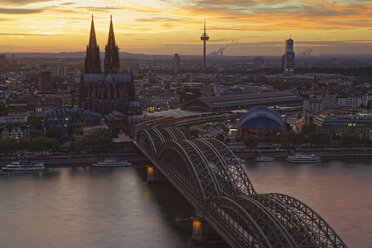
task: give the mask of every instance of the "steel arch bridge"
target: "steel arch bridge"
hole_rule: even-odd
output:
[[[182,131],[177,128],[142,128],[136,132],[136,141],[138,146],[156,167],[180,192],[226,242],[232,247],[309,247],[339,248],[347,246],[327,222],[317,213],[304,203],[290,196],[276,193],[264,194],[257,194],[246,172],[230,149],[223,143],[215,139],[196,139],[188,140]]]

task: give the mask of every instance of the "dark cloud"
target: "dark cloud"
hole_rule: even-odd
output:
[[[274,8],[269,7],[255,8],[252,11],[256,14],[273,14],[277,15],[280,14],[284,14],[293,15],[301,17],[328,17],[337,16],[356,15],[359,13],[355,10],[350,9],[340,10],[326,8],[322,5],[318,6],[313,6],[309,4],[301,4],[303,5],[286,7],[286,6],[278,8],[279,7],[272,7]]]
[[[45,11],[42,9],[32,9],[10,8],[0,8],[0,14],[28,14],[39,13]]]
[[[235,19],[244,18],[252,18],[264,16],[271,17],[272,22],[280,21],[278,19],[282,18],[286,19],[290,18],[295,19],[307,19],[312,18],[317,19],[321,19],[333,17],[354,16],[358,16],[368,13],[368,3],[371,1],[350,1],[346,2],[340,1],[300,1],[278,0],[271,1],[257,0],[192,0],[184,3],[181,7],[193,13],[201,13],[214,16],[218,15],[217,19],[234,21]],[[260,22],[261,18],[259,20],[253,19],[252,20]],[[269,22],[270,18],[264,21]]]
[[[48,2],[52,0],[0,0],[0,3],[6,3],[16,5],[18,5],[31,3],[44,2]]]
[[[56,36],[58,35],[46,34],[38,34],[22,33],[0,33],[0,36]]]
[[[76,3],[73,2],[66,2],[64,3],[59,4],[61,5],[72,5]]]

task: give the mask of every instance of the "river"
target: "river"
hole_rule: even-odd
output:
[[[145,168],[117,168],[113,169],[95,168],[88,166],[76,166],[74,167],[58,167],[48,168],[45,172],[21,173],[10,173],[0,172],[0,247],[8,248],[49,248],[72,247],[86,248],[153,247],[169,248],[198,247],[202,248],[225,247],[225,244],[197,246],[190,242],[191,233],[189,220],[194,214],[189,204],[168,183],[146,184]],[[263,163],[247,162],[245,167],[256,191],[260,193],[277,192],[288,194],[303,201],[318,212],[336,231],[350,247],[370,247],[372,243],[372,160],[348,160],[338,161],[334,160],[317,164],[306,165],[292,164],[282,161]]]

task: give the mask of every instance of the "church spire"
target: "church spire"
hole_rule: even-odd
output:
[[[113,25],[112,19],[112,15],[111,14],[110,19],[109,35],[108,40],[108,45],[114,47],[115,45],[115,39]]]
[[[94,19],[93,15],[92,13],[91,25],[90,34],[89,43],[89,47],[97,47],[96,34],[95,35]]]
[[[119,73],[120,62],[119,59],[119,51],[118,47],[115,42],[114,29],[113,30],[112,14],[110,17],[110,25],[109,29],[108,42],[105,48],[105,74]]]
[[[95,31],[93,15],[92,16],[91,25],[89,41],[88,46],[87,44],[85,63],[85,73],[88,74],[92,74],[101,73],[101,67],[100,56],[99,47],[97,44],[96,36]]]

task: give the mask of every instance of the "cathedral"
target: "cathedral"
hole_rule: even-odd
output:
[[[105,48],[104,69],[102,73],[99,47],[97,44],[93,16],[92,17],[89,42],[87,46],[84,72],[81,79],[80,92],[80,107],[89,110],[103,114],[107,114],[113,111],[118,111],[127,114],[133,114],[141,110],[133,109],[133,105],[138,108],[138,104],[135,100],[135,90],[132,75],[130,74],[121,73],[120,69],[119,50],[115,42],[114,30],[113,29],[112,17],[111,16],[109,32],[108,42]]]

